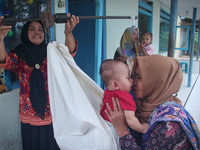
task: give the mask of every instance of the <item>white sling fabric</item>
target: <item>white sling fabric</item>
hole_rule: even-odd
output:
[[[100,110],[100,104],[102,100],[103,94],[103,90],[91,79],[77,66],[73,58],[64,44],[55,41],[48,44],[47,51],[48,81],[50,104],[53,122],[54,135],[57,142],[61,150],[116,150],[117,148],[115,140],[111,131],[104,120],[103,120],[99,114]]]

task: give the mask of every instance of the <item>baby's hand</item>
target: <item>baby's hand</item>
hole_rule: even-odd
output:
[[[137,46],[140,46],[141,45],[139,41],[137,41],[136,40]]]
[[[138,41],[137,42],[137,46],[140,50],[141,49],[144,47],[143,44]]]
[[[149,125],[150,124],[146,123],[141,124],[143,125],[144,129],[143,133],[145,134],[147,131],[149,127]]]
[[[143,47],[145,47],[145,43],[144,42],[140,45]]]

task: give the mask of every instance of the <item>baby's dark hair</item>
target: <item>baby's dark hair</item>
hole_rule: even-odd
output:
[[[152,40],[152,33],[148,31],[145,31],[141,33],[141,37],[146,34],[150,35],[150,36]]]
[[[122,63],[122,62],[112,59],[107,59],[103,61],[100,67],[100,72],[101,78],[104,83],[106,86],[107,88],[107,84],[108,86],[110,80],[112,79],[115,74],[115,70],[116,70],[115,68],[116,64],[121,63]]]

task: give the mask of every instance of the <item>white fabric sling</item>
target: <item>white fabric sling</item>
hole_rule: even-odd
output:
[[[117,148],[116,142],[110,129],[104,120],[100,117],[100,104],[102,100],[103,94],[103,90],[89,77],[77,66],[67,47],[63,44],[55,41],[48,44],[47,49],[48,82],[49,92],[50,105],[52,116],[53,122],[54,136],[56,140],[59,147],[63,150],[116,150]]]

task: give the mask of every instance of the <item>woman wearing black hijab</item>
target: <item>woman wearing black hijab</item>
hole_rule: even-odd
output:
[[[47,70],[47,45],[44,38],[44,30],[43,26],[41,22],[28,22],[23,26],[21,35],[21,39],[22,43],[15,48],[14,50],[7,54],[4,44],[4,39],[11,28],[10,26],[5,26],[1,25],[3,18],[4,17],[0,17],[0,64],[0,68],[8,69],[12,71],[18,72],[19,79],[20,83],[20,94],[19,112],[21,124],[22,138],[23,150],[55,150],[59,149],[58,145],[57,145],[53,134],[52,119],[48,95]],[[65,43],[68,47],[70,52],[73,56],[76,52],[76,46],[72,31],[76,25],[79,21],[78,17],[73,16],[70,22],[68,21],[65,26]]]

